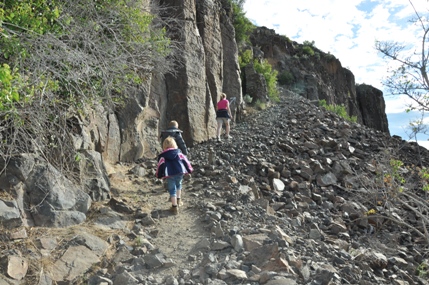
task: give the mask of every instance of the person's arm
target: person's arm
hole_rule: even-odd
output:
[[[232,120],[232,113],[231,115],[230,105],[228,101],[227,104],[227,110],[228,114]]]
[[[187,147],[180,132],[177,132],[176,136],[176,140],[178,147],[182,152],[183,154],[187,155],[188,153]]]
[[[165,140],[166,136],[164,131],[162,131],[159,137],[159,140],[162,146],[163,141]]]
[[[158,162],[156,171],[155,176],[160,179],[164,178],[165,174],[165,159],[162,157],[158,159]]]
[[[188,174],[192,174],[193,170],[193,168],[191,164],[186,156],[187,155],[181,155],[179,156],[183,163],[186,169]]]

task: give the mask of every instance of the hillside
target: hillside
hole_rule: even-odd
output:
[[[326,112],[301,97],[289,93],[282,96],[281,102],[262,111],[249,113],[242,122],[232,127],[233,140],[203,142],[190,149],[190,159],[195,169],[191,179],[184,183],[184,205],[177,216],[172,216],[161,182],[154,178],[156,160],[144,159],[128,164],[119,163],[108,167],[112,196],[109,201],[93,203],[86,222],[80,225],[62,228],[22,227],[1,233],[2,274],[0,284],[190,284],[428,284],[428,209],[427,196],[414,172],[418,156],[426,166],[429,156],[426,150],[358,124],[349,123],[334,114]],[[395,168],[390,166],[390,161],[402,161],[405,165]],[[403,176],[402,184],[396,181]]]
[[[428,284],[428,222],[429,156],[426,149],[389,136],[383,94],[371,86],[355,85],[353,74],[333,55],[323,53],[311,43],[298,44],[263,27],[255,29],[246,47],[236,42],[234,7],[230,0],[103,1],[75,1],[39,0],[34,2],[8,1],[0,5],[0,28],[5,37],[0,38],[0,77],[0,140],[0,285],[28,285],[211,284]],[[171,120],[177,120],[190,150],[190,159],[196,171],[185,183],[184,204],[178,216],[172,216],[161,181],[154,177],[156,157],[160,150],[159,134]],[[244,117],[233,124],[232,140],[214,141],[216,128],[215,107],[222,91],[235,100],[234,117]],[[276,84],[257,71],[260,67],[276,69],[285,81],[279,103],[269,96],[268,87]],[[340,105],[360,124],[353,123],[317,107],[321,98],[329,104]],[[248,55],[246,66],[242,66],[242,51]]]
[[[56,1],[38,0],[40,6],[10,0],[0,6],[6,13],[0,13],[0,25],[7,37],[1,38],[0,49],[7,51],[0,59],[0,74],[5,74],[0,93],[0,107],[4,104],[4,110],[0,110],[0,135],[4,141],[4,148],[0,148],[0,156],[7,162],[11,156],[27,153],[38,154],[63,173],[73,176],[69,171],[78,156],[88,150],[102,157],[103,163],[132,162],[138,159],[155,157],[159,149],[158,136],[171,120],[177,121],[189,146],[214,138],[216,132],[215,107],[221,93],[226,93],[228,98],[236,98],[238,113],[246,95],[254,104],[272,101],[277,79],[308,100],[324,100],[331,105],[342,105],[350,116],[355,116],[359,123],[389,133],[382,92],[369,86],[363,90],[356,87],[353,72],[343,67],[335,55],[325,53],[310,43],[297,43],[266,28],[256,28],[251,35],[245,35],[251,43],[236,42],[236,35],[244,32],[236,28],[236,8],[230,0],[179,1],[175,0],[126,2],[118,0],[110,1],[103,6],[89,0],[69,1]],[[91,185],[86,192],[100,191]],[[279,78],[268,70],[278,71]],[[103,197],[107,193],[97,193]]]

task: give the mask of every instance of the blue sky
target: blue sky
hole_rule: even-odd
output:
[[[376,40],[383,41],[397,41],[418,48],[423,31],[417,26],[410,24],[408,20],[415,15],[409,0],[283,0],[245,0],[244,9],[248,18],[256,25],[273,29],[279,34],[301,43],[305,41],[314,41],[316,47],[327,53],[329,52],[339,59],[343,67],[350,69],[354,75],[356,83],[363,83],[371,85],[383,91],[386,104],[386,111],[391,135],[397,135],[405,139],[409,138],[407,127],[410,121],[420,117],[419,113],[405,113],[406,106],[409,101],[406,97],[390,96],[384,89],[382,81],[388,74],[388,67],[395,67],[393,62],[385,60],[374,48]],[[428,14],[429,4],[427,0],[412,0],[415,9],[423,14]],[[429,147],[428,136],[421,135],[418,139],[420,144]]]

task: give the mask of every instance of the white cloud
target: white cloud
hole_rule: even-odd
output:
[[[416,142],[421,146],[427,148],[425,149],[429,149],[429,141],[423,141],[420,140]]]
[[[399,95],[397,96],[391,96],[385,97],[386,111],[387,114],[402,113],[406,111],[408,105],[411,104],[411,100],[405,95]]]
[[[356,83],[364,83],[369,84],[383,91],[382,80],[388,76],[387,69],[395,64],[385,60],[375,51],[375,41],[394,41],[410,44],[414,47],[418,46],[422,34],[420,26],[412,25],[407,21],[416,14],[408,0],[320,0],[316,1],[306,0],[245,0],[244,9],[248,18],[255,22],[256,26],[265,26],[275,30],[279,34],[284,35],[297,42],[314,41],[316,46],[324,52],[329,52],[338,58],[344,67],[348,68],[355,76]],[[406,108],[403,97],[398,97],[396,101],[386,98],[386,113],[396,113],[403,112]],[[426,0],[412,0],[417,11],[426,13],[428,4]]]

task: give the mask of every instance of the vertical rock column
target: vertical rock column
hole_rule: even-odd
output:
[[[165,16],[174,17],[178,20],[178,25],[174,27],[174,31],[169,31],[173,40],[179,41],[182,47],[178,59],[178,64],[179,68],[175,74],[167,74],[165,78],[167,95],[166,117],[168,121],[173,119],[179,121],[179,127],[184,131],[183,136],[187,144],[191,146],[196,142],[200,142],[206,140],[215,135],[215,114],[212,100],[208,97],[206,84],[207,80],[206,75],[205,56],[205,52],[202,39],[197,28],[196,9],[196,4],[194,0],[163,0],[160,4],[169,8]]]

